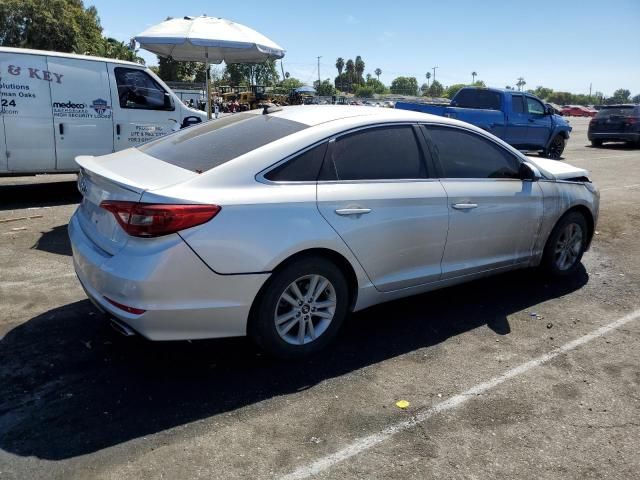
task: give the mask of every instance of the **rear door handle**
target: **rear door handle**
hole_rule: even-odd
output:
[[[344,208],[342,209],[336,209],[335,212],[337,214],[343,216],[358,215],[367,214],[371,212],[371,208]]]
[[[61,123],[59,125],[59,133],[60,135],[64,135],[64,125],[65,124]]]
[[[119,135],[121,134],[121,129],[120,124],[116,124],[116,134]]]
[[[473,209],[478,207],[478,204],[472,203],[455,203],[457,204],[452,204],[452,208],[459,210],[468,210]]]

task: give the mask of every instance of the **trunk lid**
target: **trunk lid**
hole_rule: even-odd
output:
[[[80,167],[78,178],[78,188],[83,198],[78,210],[78,220],[83,231],[98,247],[109,254],[114,255],[125,246],[130,237],[119,225],[112,213],[100,207],[101,202],[106,200],[139,201],[145,191],[161,188],[188,180],[198,175],[197,174],[161,161],[140,152],[136,149],[130,149],[101,157],[83,156],[77,157],[76,161]]]

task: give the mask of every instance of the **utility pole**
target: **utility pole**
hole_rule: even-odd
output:
[[[590,83],[589,94],[589,99],[591,102],[592,88],[592,83]]]
[[[436,69],[440,67],[436,66],[434,66],[433,69],[433,83],[435,83],[436,79]]]
[[[321,83],[320,70],[320,60],[322,57],[323,56],[318,56],[317,59],[318,77],[318,87],[319,87]]]

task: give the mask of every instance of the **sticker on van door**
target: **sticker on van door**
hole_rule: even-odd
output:
[[[57,118],[80,118],[103,119],[110,119],[112,115],[111,107],[106,100],[100,98],[93,100],[90,104],[80,101],[71,101],[73,100],[53,102],[53,115]]]

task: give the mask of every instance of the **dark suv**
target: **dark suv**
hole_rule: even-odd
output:
[[[595,117],[590,121],[588,131],[588,138],[591,142],[593,146],[601,146],[603,142],[612,141],[626,141],[634,144],[640,146],[640,105],[625,104],[623,105],[612,105],[604,106],[600,109]]]

